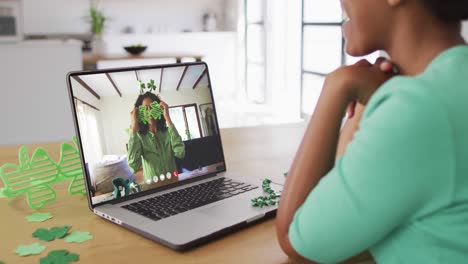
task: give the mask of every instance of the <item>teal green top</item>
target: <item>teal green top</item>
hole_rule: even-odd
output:
[[[170,125],[167,130],[154,133],[150,132],[144,135],[140,133],[131,134],[128,145],[128,163],[131,170],[134,173],[140,169],[143,164],[143,172],[145,180],[151,180],[154,176],[158,176],[162,174],[166,175],[168,172],[172,173],[177,169],[174,157],[180,158],[184,158],[185,154],[185,146],[181,138],[174,125]]]
[[[395,77],[383,85],[371,98],[361,120],[359,130],[341,158],[337,160],[335,167],[323,178],[297,211],[289,228],[289,238],[296,251],[302,256],[323,263],[336,263],[369,249],[378,263],[425,263],[468,263],[468,46],[459,46],[447,50],[435,58],[423,73],[415,77]]]

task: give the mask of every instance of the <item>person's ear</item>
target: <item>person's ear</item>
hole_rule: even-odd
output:
[[[404,1],[402,0],[387,0],[387,2],[391,7],[395,7],[399,5]]]

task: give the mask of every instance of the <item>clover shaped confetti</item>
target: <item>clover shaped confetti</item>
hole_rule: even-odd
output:
[[[48,252],[50,253],[45,257],[40,259],[40,264],[68,264],[72,262],[75,262],[79,260],[79,256],[78,254],[70,253],[69,251],[65,250],[55,250],[55,251]]]
[[[66,237],[64,238],[65,242],[70,243],[82,243],[89,240],[93,238],[93,237],[90,232],[86,232],[74,231]]]
[[[14,252],[20,256],[24,256],[35,255],[40,254],[46,247],[38,243],[32,243],[34,244],[26,245],[21,245],[17,248],[16,248]]]
[[[259,207],[261,208],[265,206],[273,206],[277,204],[276,198],[280,198],[280,195],[277,195],[273,189],[271,189],[270,185],[272,181],[268,179],[265,179],[262,183],[262,187],[263,191],[268,195],[264,196],[260,196],[255,198],[251,200],[251,203],[253,207]]]
[[[50,242],[48,241],[52,241],[55,239],[63,238],[68,232],[69,231],[71,227],[69,226],[63,226],[59,227],[54,227],[49,230],[44,228],[38,228],[32,235],[32,236],[37,238],[40,240]]]
[[[52,218],[53,216],[49,213],[34,213],[26,217],[26,220],[29,222],[43,222],[47,220]]]

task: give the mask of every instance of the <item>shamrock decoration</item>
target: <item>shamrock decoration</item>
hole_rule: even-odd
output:
[[[55,250],[55,251],[48,252],[50,253],[45,257],[40,259],[40,264],[68,264],[72,262],[75,262],[79,260],[79,255],[68,252],[70,251],[64,250]]]
[[[65,238],[65,242],[70,243],[82,243],[89,240],[93,238],[93,237],[90,232],[85,232],[75,231],[66,237]]]
[[[143,94],[146,89],[150,92],[156,91],[157,88],[154,80],[152,79],[147,83],[145,85],[145,83],[139,80],[138,81],[138,85],[140,90],[140,94]]]
[[[38,243],[32,243],[34,244],[26,245],[21,245],[17,248],[16,248],[14,252],[20,256],[24,256],[35,255],[40,254],[46,247]]]
[[[157,101],[153,101],[150,105],[151,106],[150,115],[156,120],[160,120],[163,115],[163,110],[160,105]]]
[[[274,190],[272,190],[270,186],[271,182],[271,180],[267,179],[265,179],[262,184],[263,191],[268,194],[266,196],[262,196],[255,198],[251,200],[252,206],[261,208],[264,206],[273,206],[277,204],[276,198],[278,198],[281,196],[276,194]]]
[[[138,113],[138,120],[144,124],[149,124],[150,120],[151,117],[156,120],[160,120],[162,117],[164,112],[163,110],[157,101],[155,101],[150,104],[150,110],[148,110],[146,106],[143,105],[139,106]]]
[[[147,83],[147,88],[151,91],[155,91],[156,89],[155,81],[152,79],[151,78],[150,82]]]
[[[68,232],[69,231],[71,227],[69,226],[63,226],[59,227],[53,227],[49,230],[44,228],[38,228],[32,235],[32,236],[37,238],[40,240],[50,242],[48,241],[52,241],[55,239],[63,238]]]
[[[139,81],[137,82],[139,82],[140,94],[143,94],[144,90],[146,87],[146,86],[143,82]]]
[[[30,222],[43,222],[53,217],[50,213],[34,213],[26,217],[27,221]]]
[[[138,111],[138,117],[139,121],[143,123],[144,124],[148,124],[150,120],[150,113],[145,105],[140,105]]]

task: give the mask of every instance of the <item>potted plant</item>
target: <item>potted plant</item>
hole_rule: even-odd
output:
[[[89,21],[91,29],[92,37],[92,45],[91,43],[93,53],[100,54],[105,51],[105,46],[102,37],[103,32],[107,19],[101,10],[99,10],[97,5],[98,1],[91,0],[91,5],[89,11]]]

